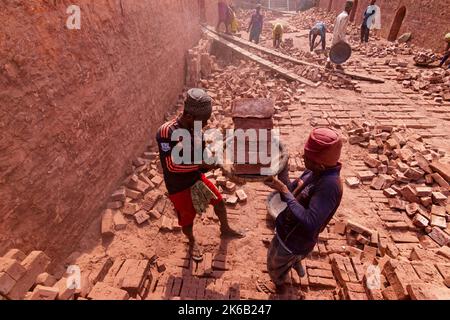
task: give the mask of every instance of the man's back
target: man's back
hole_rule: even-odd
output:
[[[199,180],[201,176],[199,165],[189,164],[177,164],[172,157],[172,150],[180,141],[172,141],[172,133],[176,130],[181,128],[176,118],[162,125],[158,130],[156,137],[158,145],[161,164],[162,165],[165,183],[169,194],[174,194],[189,188]],[[193,139],[191,139],[191,151],[193,151]]]

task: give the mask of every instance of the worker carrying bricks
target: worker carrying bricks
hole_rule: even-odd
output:
[[[228,34],[230,33],[230,29],[231,21],[232,18],[229,6],[226,0],[219,0],[218,5],[218,23],[216,29],[219,33],[221,24],[224,24],[226,29],[226,33]]]
[[[311,252],[318,242],[318,236],[325,228],[337,210],[341,202],[343,190],[340,174],[341,166],[339,162],[342,146],[342,140],[337,132],[328,128],[319,128],[312,131],[304,148],[304,158],[306,170],[298,179],[292,182],[289,179],[287,167],[276,177],[265,183],[280,193],[282,200],[287,204],[287,208],[279,214],[276,220],[276,234],[270,245],[267,258],[268,270],[271,279],[275,285],[277,292],[282,293],[286,290],[284,283],[291,267],[303,278],[305,274],[301,261]]]
[[[260,36],[262,32],[263,26],[263,22],[264,18],[262,14],[261,13],[261,6],[259,3],[256,7],[256,12],[252,15],[250,23],[248,29],[249,34],[250,32],[249,40],[250,42],[254,41],[257,45],[258,44],[260,40]]]
[[[282,42],[283,34],[283,27],[281,23],[276,23],[273,29],[273,45],[275,48],[279,48]]]
[[[243,238],[244,234],[231,228],[228,222],[226,206],[220,193],[213,183],[206,178],[204,173],[217,167],[213,165],[208,165],[204,161],[200,164],[186,163],[179,164],[175,157],[180,154],[184,158],[183,151],[180,147],[183,142],[181,138],[172,140],[174,132],[178,137],[181,132],[190,142],[190,150],[195,152],[196,145],[194,141],[199,135],[194,135],[194,125],[196,124],[201,128],[205,127],[212,114],[212,100],[204,90],[195,88],[188,91],[183,113],[175,119],[164,124],[159,128],[156,138],[158,145],[165,184],[169,194],[169,198],[172,202],[178,215],[178,220],[183,232],[189,240],[189,251],[192,258],[198,261],[202,260],[202,252],[195,239],[193,232],[193,226],[196,215],[205,212],[208,205],[213,205],[215,213],[220,220],[221,238]],[[200,132],[201,140],[200,147],[202,156],[205,146],[201,132]]]
[[[445,37],[445,39],[447,43],[446,51],[439,65],[441,67],[443,67],[446,62],[450,57],[450,33],[447,33]],[[450,69],[450,63],[448,66],[448,69]]]
[[[309,35],[310,51],[311,52],[315,50],[321,43],[322,46],[322,51],[325,51],[326,47],[326,30],[327,32],[326,26],[324,22],[318,21],[313,27],[310,31]],[[316,40],[319,35],[320,37],[320,41],[316,43]]]

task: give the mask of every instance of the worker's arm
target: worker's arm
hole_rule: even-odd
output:
[[[310,201],[308,209],[301,205],[290,192],[282,194],[290,210],[299,222],[304,230],[307,232],[315,232],[321,228],[328,220],[331,213],[335,210],[339,203],[341,196],[341,192],[338,185],[333,183],[324,183],[318,185]]]
[[[250,30],[254,22],[253,19],[254,21],[253,17],[253,15],[250,21],[249,27],[248,28],[248,32],[250,32]]]

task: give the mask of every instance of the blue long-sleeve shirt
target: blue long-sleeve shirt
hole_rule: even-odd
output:
[[[292,193],[298,187],[298,180],[291,182],[289,181],[287,168],[279,176],[280,181],[286,184],[290,192],[282,196],[288,207],[276,218],[276,231],[279,238],[288,249],[293,253],[297,255],[306,255],[311,252],[318,241],[318,237],[335,213],[340,205],[343,193],[342,184],[340,178],[341,165],[327,170],[318,175],[314,175],[311,171],[307,170],[302,174],[300,178],[303,182],[303,186],[297,200]]]

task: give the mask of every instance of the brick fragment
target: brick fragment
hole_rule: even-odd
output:
[[[55,300],[58,295],[59,291],[58,288],[48,286],[38,285],[37,285],[28,299],[29,300]]]
[[[16,281],[18,281],[26,272],[25,268],[18,262],[16,260],[7,258],[0,258],[0,272],[4,272],[6,273],[12,278]]]
[[[37,276],[45,271],[45,270],[50,263],[50,259],[46,256],[44,252],[40,251],[32,251],[20,264],[26,269],[26,273],[19,279],[9,293],[8,297],[13,300],[18,300],[23,299],[25,295],[31,288],[35,283]]]
[[[113,218],[114,226],[115,230],[122,230],[126,228],[127,224],[127,223],[123,215],[120,211],[117,211],[113,213]]]
[[[140,225],[147,221],[150,217],[149,216],[144,210],[139,210],[134,216],[136,221],[138,225]]]

